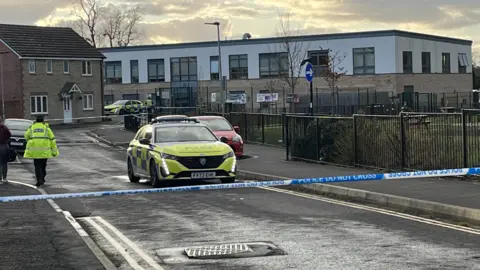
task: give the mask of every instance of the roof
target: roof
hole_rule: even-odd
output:
[[[81,91],[78,87],[74,82],[66,82],[62,88],[61,87],[60,93],[63,94],[69,94],[73,92],[81,92]]]
[[[104,59],[105,57],[98,49],[90,45],[86,40],[76,33],[73,29],[64,27],[47,27],[20,25],[4,24],[0,24],[0,41],[6,44],[12,50],[22,58],[53,58],[70,59],[74,58],[81,59]]]
[[[446,37],[432,35],[405,31],[397,30],[381,30],[379,31],[353,32],[349,33],[319,34],[321,35],[308,35],[289,37],[295,41],[316,41],[321,40],[344,39],[364,38],[387,37],[392,36],[421,39],[440,42],[444,42],[453,44],[471,46],[474,41],[469,40]],[[145,45],[109,48],[98,48],[102,52],[114,52],[137,51],[159,50],[192,48],[205,47],[211,47],[218,46],[218,41],[208,41],[206,42],[195,42],[172,44]],[[279,43],[283,42],[284,37],[270,37],[268,38],[260,38],[240,40],[226,40],[220,41],[221,46],[256,45],[263,44]]]

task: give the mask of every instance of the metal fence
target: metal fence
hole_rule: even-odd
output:
[[[311,162],[403,170],[408,169],[426,170],[433,169],[469,167],[480,167],[480,110],[472,109],[465,109],[460,113],[431,113],[403,112],[398,115],[357,115],[350,117],[311,116],[297,114],[285,114],[235,113],[198,112],[198,115],[217,115],[224,116],[234,126],[240,126],[239,132],[246,143],[261,144],[285,148],[286,159],[307,161]],[[125,128],[135,131],[143,124],[137,117],[125,116]],[[144,117],[149,121],[154,115]]]

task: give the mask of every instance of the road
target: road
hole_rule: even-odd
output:
[[[241,189],[202,191],[63,200],[54,200],[62,209],[71,212],[99,246],[119,269],[343,269],[480,269],[480,233],[473,231],[464,231],[420,222],[415,218],[392,216],[369,210],[365,207],[325,201],[316,197],[286,194],[274,189]],[[46,193],[54,193],[149,188],[147,183],[134,184],[129,182],[126,176],[125,153],[122,149],[96,143],[83,134],[87,129],[63,129],[56,131],[61,157],[49,160]],[[271,242],[280,249],[276,255],[233,259],[189,259],[180,254],[184,247],[243,242]],[[25,168],[32,168],[27,162]],[[265,243],[257,243],[260,247]]]

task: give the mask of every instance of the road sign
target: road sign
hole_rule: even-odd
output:
[[[313,67],[311,63],[307,63],[305,71],[305,76],[307,80],[307,81],[311,82],[313,79],[313,73],[314,75]]]

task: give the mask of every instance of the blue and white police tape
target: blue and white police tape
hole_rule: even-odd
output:
[[[171,192],[190,191],[213,190],[239,188],[260,187],[277,186],[298,185],[320,183],[349,182],[358,181],[418,178],[440,177],[474,175],[480,174],[480,167],[476,168],[466,168],[408,172],[404,172],[380,174],[349,175],[345,176],[322,177],[286,180],[282,180],[255,182],[224,184],[216,184],[163,188],[107,191],[72,193],[58,194],[38,195],[16,196],[0,197],[0,202],[30,201],[35,200],[60,199],[65,199],[91,197],[96,197],[120,195],[130,195],[152,193]]]

